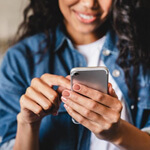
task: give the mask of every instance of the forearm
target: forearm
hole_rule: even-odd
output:
[[[147,133],[143,132],[137,128],[125,121],[121,120],[121,123],[119,133],[120,136],[117,137],[119,137],[116,141],[112,142],[117,145],[119,147],[126,150],[149,150],[150,148],[150,137]]]
[[[14,148],[14,150],[39,150],[39,132],[40,122],[37,122],[33,124],[28,124],[23,122],[22,120],[18,119],[17,118],[18,122],[18,125],[16,138]]]

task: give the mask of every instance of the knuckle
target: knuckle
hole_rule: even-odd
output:
[[[120,119],[120,114],[116,114],[115,116],[114,114],[114,119],[113,123],[117,123]]]
[[[63,76],[59,76],[59,78],[58,78],[60,81],[64,80],[65,77]]]
[[[115,109],[117,112],[121,112],[123,108],[123,106],[121,102],[119,100],[116,105]]]
[[[85,110],[84,112],[84,116],[87,117],[89,117],[91,113],[91,111],[89,110]]]
[[[96,128],[95,128],[93,132],[96,134],[99,134],[103,131],[102,128],[98,127]]]
[[[58,97],[58,93],[56,92],[55,92],[51,95],[53,100],[54,100]]]
[[[37,107],[39,108],[36,108],[35,112],[36,114],[40,114],[42,112],[42,108],[41,107]]]
[[[57,82],[61,85],[62,85],[66,82],[63,81],[65,81],[65,77],[61,76],[58,76]]]
[[[93,101],[92,102],[88,104],[90,109],[91,110],[95,110],[97,107],[97,103]]]
[[[50,109],[52,105],[51,102],[47,102],[46,107],[45,105],[45,110],[46,110]]]
[[[88,88],[83,87],[85,86],[80,86],[83,88],[81,88],[83,91],[85,95],[87,95],[89,91]]]
[[[50,100],[51,101],[54,103],[58,96],[58,94],[56,93],[52,94],[51,93]]]
[[[71,117],[73,114],[73,113],[72,109],[68,109],[68,111]]]
[[[31,92],[32,88],[30,87],[29,86],[26,90],[26,93],[27,95]]]
[[[22,95],[20,99],[20,105],[23,106],[24,106],[25,95]]]
[[[33,78],[31,82],[31,85],[34,86],[37,84],[38,81],[39,83],[40,79],[38,78]]]
[[[119,112],[121,112],[123,108],[123,106],[121,102],[118,103],[118,108]]]
[[[78,122],[81,124],[85,123],[84,122],[84,118],[80,116],[79,118],[78,116]]]
[[[49,74],[47,73],[46,73],[42,75],[41,78],[42,79],[43,79],[47,78]]]
[[[112,123],[107,123],[109,124],[105,124],[105,129],[103,130],[108,130],[112,127]]]
[[[100,102],[103,98],[103,94],[97,91],[97,98]]]

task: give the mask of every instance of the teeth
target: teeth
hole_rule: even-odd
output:
[[[79,14],[80,17],[84,19],[91,19],[95,17],[93,16],[86,15],[82,14]]]

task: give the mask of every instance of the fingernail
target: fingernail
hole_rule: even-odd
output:
[[[67,99],[66,98],[62,96],[61,98],[64,103],[66,103]]]
[[[68,106],[65,104],[64,105],[64,106],[67,110]]]
[[[80,90],[80,86],[78,84],[74,84],[73,87],[74,90],[79,91]]]
[[[65,97],[69,97],[70,95],[71,94],[67,91],[63,91],[62,95]]]

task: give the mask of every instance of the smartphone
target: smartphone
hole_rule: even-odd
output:
[[[108,92],[108,77],[109,73],[108,68],[101,66],[99,67],[81,67],[73,68],[70,73],[71,77],[71,89],[73,92],[73,84],[78,83],[83,85],[87,85],[86,86],[91,88],[102,92],[107,94]],[[79,124],[79,123],[72,118],[73,123],[78,124]]]

